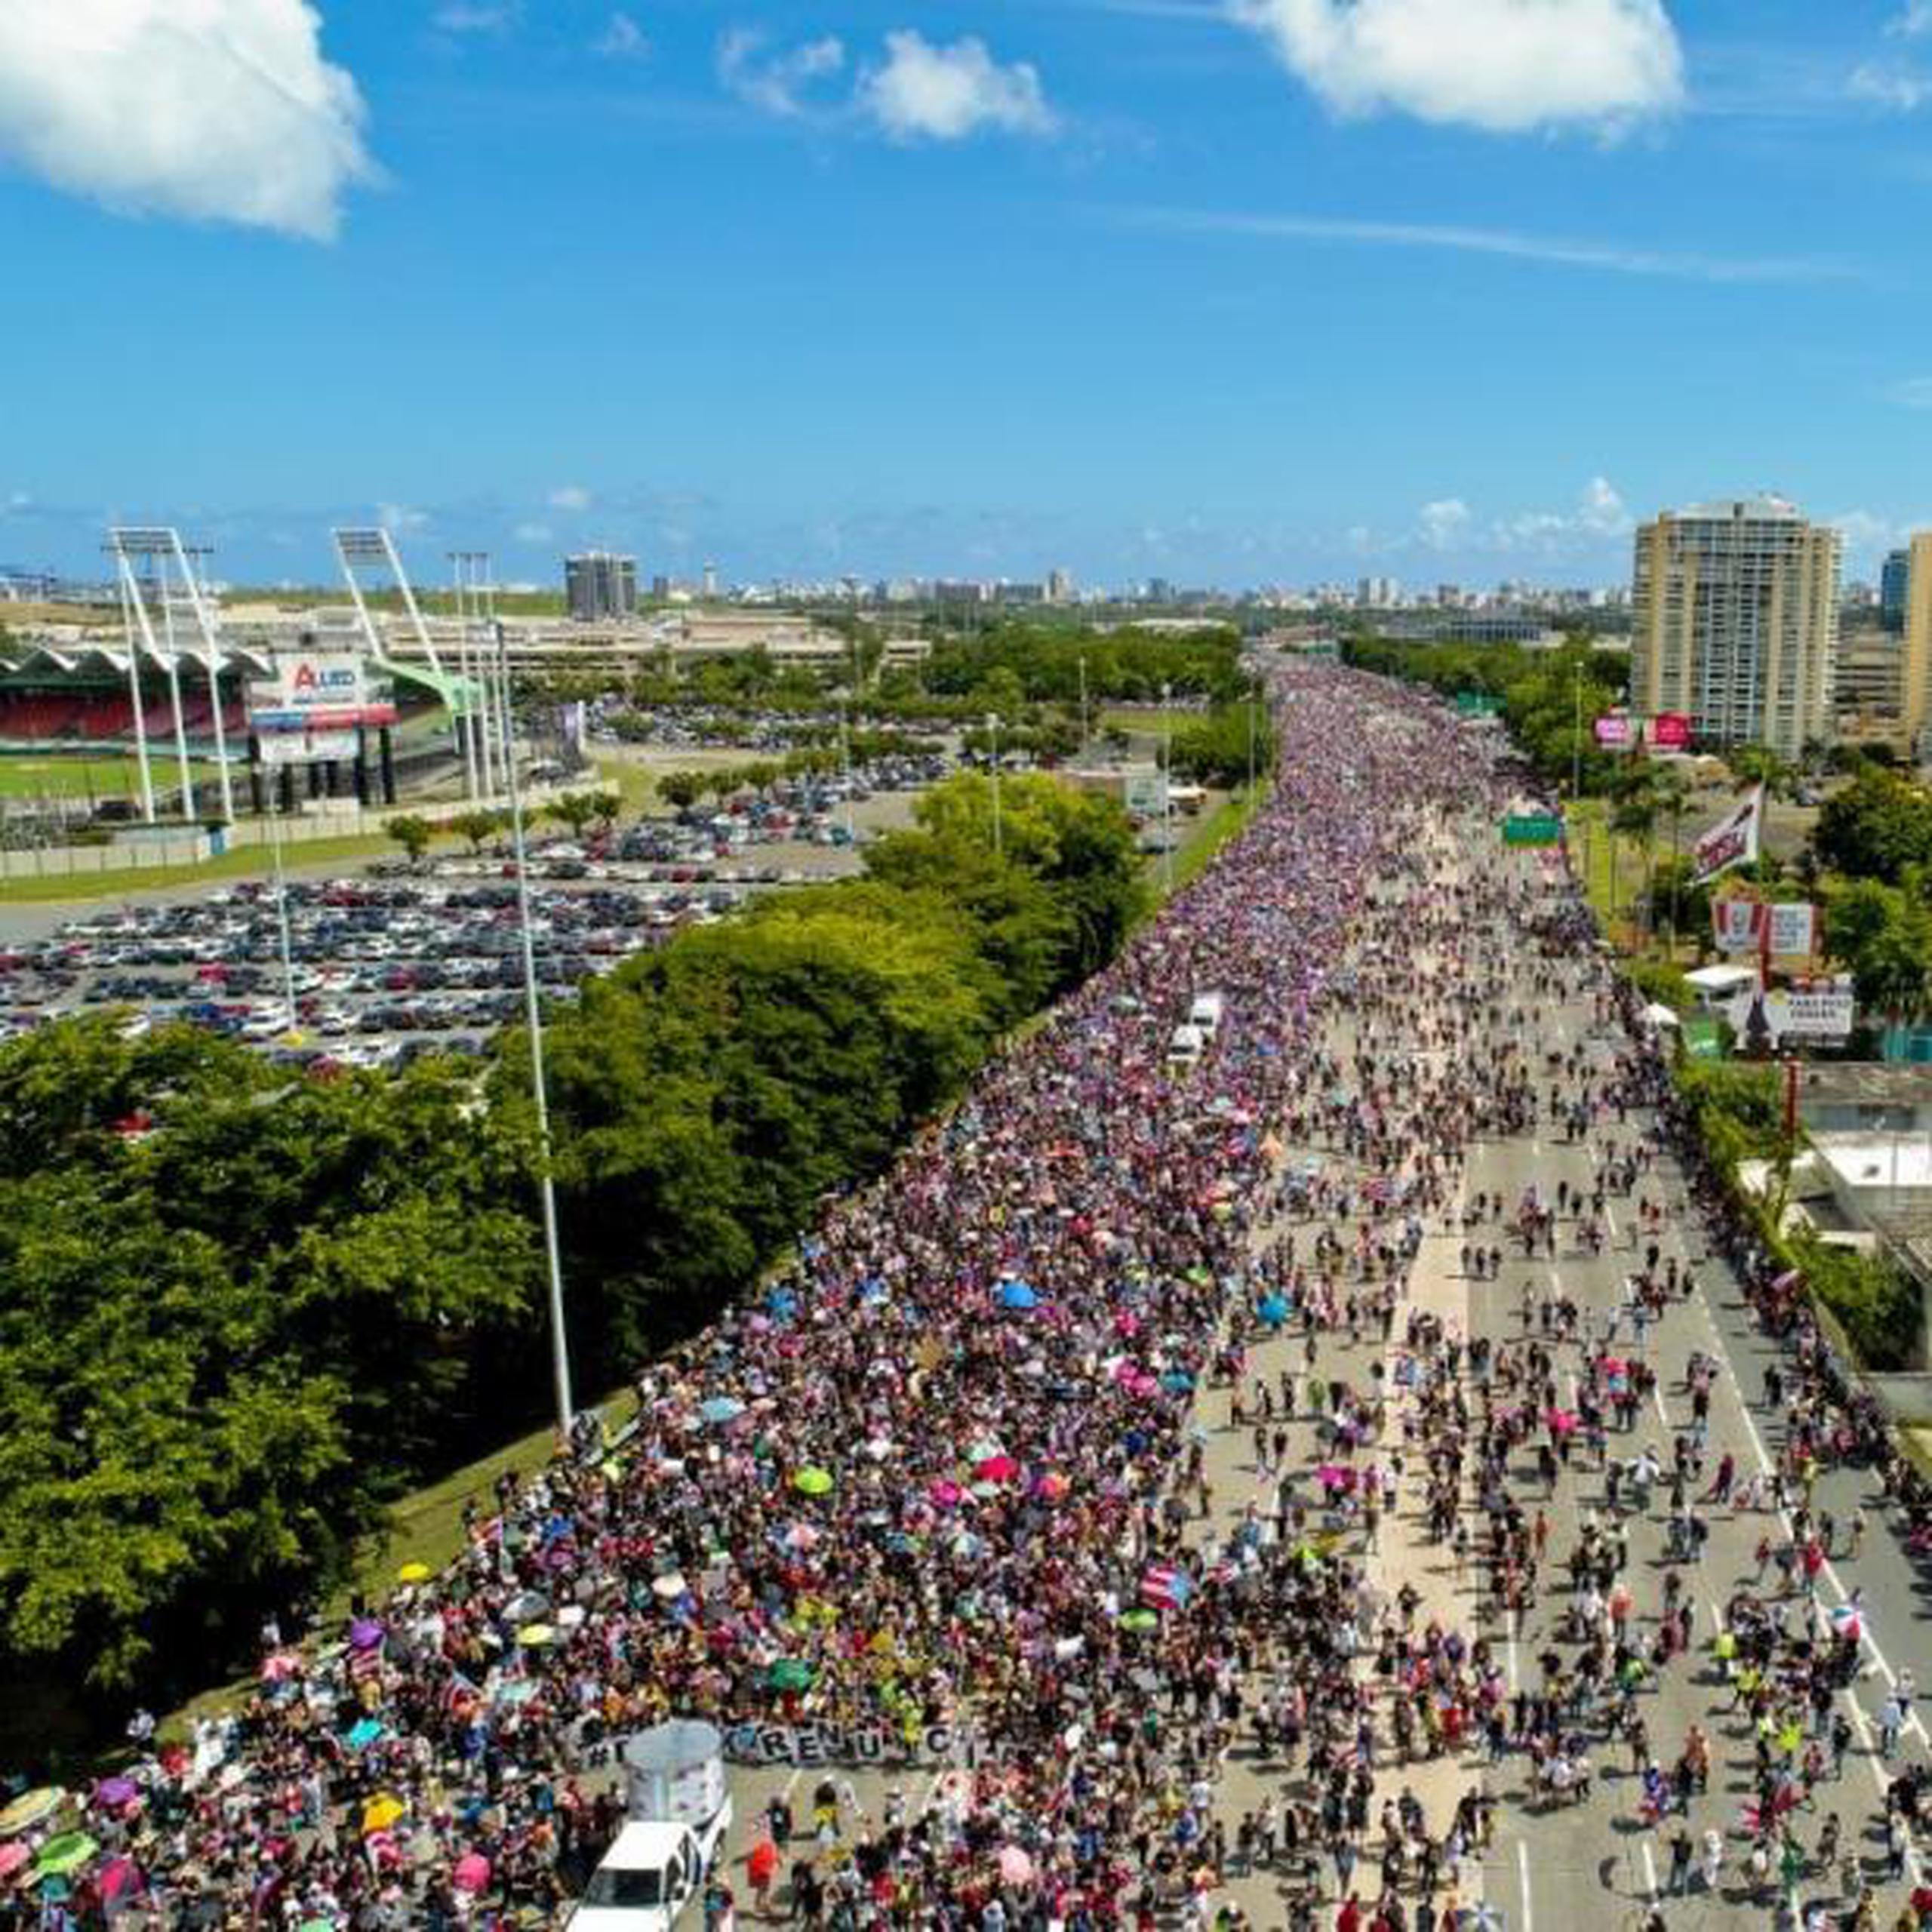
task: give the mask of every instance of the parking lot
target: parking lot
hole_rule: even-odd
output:
[[[280,899],[272,881],[247,881],[211,891],[180,890],[75,913],[56,906],[0,908],[0,1039],[91,1009],[125,1009],[131,1030],[183,1018],[248,1042],[280,1060],[315,1067],[397,1065],[431,1050],[478,1052],[496,1028],[521,1016],[522,971],[514,864],[500,846],[411,866],[381,860],[355,876],[289,876],[286,895],[290,975],[284,973]],[[857,772],[849,799],[838,780],[791,783],[718,809],[615,826],[582,843],[555,835],[533,841],[531,868],[538,976],[546,996],[558,998],[686,925],[728,917],[752,894],[851,873],[863,840],[909,819],[912,796],[934,775],[918,761]]]

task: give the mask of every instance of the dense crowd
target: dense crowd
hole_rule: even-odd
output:
[[[1649,1221],[1650,1146],[1614,1131],[1591,1192],[1461,1198],[1470,1146],[1541,1117],[1574,1134],[1656,1108],[1682,1137],[1642,1016],[1607,974],[1564,874],[1482,857],[1524,777],[1418,694],[1307,666],[1279,675],[1280,786],[1234,848],[870,1189],[832,1204],[784,1279],[638,1377],[636,1424],[614,1448],[586,1436],[531,1484],[506,1484],[450,1571],[412,1583],[318,1647],[268,1630],[257,1694],[179,1749],[140,1746],[131,1770],[29,1832],[0,1924],[375,1927],[558,1924],[574,1874],[615,1829],[619,1802],[595,1772],[611,1742],[666,1715],[880,1728],[911,1746],[937,1726],[977,1740],[976,1768],[937,1781],[930,1805],[859,1820],[831,1782],[802,1847],[780,1814],[749,1875],[810,1925],[1088,1931],[1235,1915],[1215,1895],[1226,1874],[1279,1871],[1291,1929],[1328,1909],[1343,1932],[1428,1932],[1460,1923],[1463,1867],[1494,1829],[1493,1804],[1474,1780],[1433,1819],[1404,1780],[1411,1762],[1521,1755],[1541,1803],[1587,1795],[1596,1755],[1627,1744],[1661,1823],[1709,1778],[1709,1740],[1660,1754],[1643,1732],[1642,1692],[1694,1647],[1680,1582],[1635,1616],[1620,1500],[1666,1509],[1673,1549],[1694,1555],[1703,1484],[1730,1497],[1739,1472],[1706,1465],[1700,1430],[1636,1448],[1647,1327],[1693,1282],[1651,1247],[1618,1310],[1524,1293],[1520,1338],[1473,1340],[1407,1300],[1423,1232],[1459,1217],[1472,1278],[1554,1245],[1559,1220],[1598,1241],[1612,1196]],[[1792,1791],[1828,1768],[1832,1697],[1857,1660],[1856,1620],[1820,1641],[1809,1619],[1741,1593],[1715,1660],[1760,1727],[1753,1844],[1768,1897],[1791,1873]],[[1806,1472],[1884,1440],[1698,1169],[1718,1237],[1796,1343],[1769,1552],[1802,1582],[1835,1531],[1810,1506]],[[1426,1615],[1414,1589],[1385,1588],[1377,1552],[1399,1498],[1479,1585],[1473,1622]],[[1545,1055],[1518,1001],[1524,955],[1539,996],[1586,999],[1625,1030],[1620,1056]],[[1198,1415],[1218,1384],[1254,1438],[1256,1487],[1228,1524],[1216,1519]],[[1498,1619],[1552,1597],[1561,1571],[1569,1605],[1534,1686],[1509,1694],[1494,1636]],[[1538,1501],[1580,1467],[1603,1469],[1611,1509],[1559,1553]],[[1216,1802],[1218,1766],[1234,1743],[1253,1743],[1278,1789],[1231,1832]],[[1174,1026],[1211,989],[1226,1017],[1199,1069],[1170,1063]],[[1251,1379],[1250,1349],[1284,1330],[1302,1341],[1302,1370]],[[1308,1467],[1287,1454],[1289,1422],[1317,1425],[1325,1460]],[[94,1848],[61,1878],[47,1852],[81,1829]],[[734,1909],[721,1872],[706,1901],[711,1927]]]

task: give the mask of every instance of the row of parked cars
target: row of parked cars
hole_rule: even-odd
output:
[[[395,1060],[432,1045],[473,1047],[522,1010],[522,955],[517,888],[500,879],[470,884],[349,878],[288,885],[285,964],[282,907],[272,885],[250,881],[186,904],[124,907],[73,920],[40,941],[0,950],[0,1037],[71,1012],[109,1005],[128,1008],[131,1029],[183,1018],[299,1058],[333,1053],[349,1063]],[[720,918],[743,897],[729,888],[645,890],[600,886],[534,888],[533,921],[539,980],[547,995],[560,998],[687,923]]]

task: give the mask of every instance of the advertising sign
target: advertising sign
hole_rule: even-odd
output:
[[[1650,739],[1653,749],[1662,751],[1687,751],[1690,745],[1690,719],[1687,715],[1668,712],[1655,715],[1651,721]]]
[[[1491,718],[1500,714],[1500,700],[1492,695],[1475,692],[1465,692],[1457,694],[1455,703],[1458,713],[1462,718],[1478,719]]]
[[[1562,821],[1553,814],[1512,815],[1502,820],[1502,838],[1506,846],[1520,848],[1547,847],[1561,844],[1563,831]]]
[[[1594,728],[1597,743],[1600,747],[1609,749],[1626,749],[1632,743],[1633,731],[1632,720],[1626,716],[1608,715],[1597,718]]]
[[[1767,921],[1769,926],[1769,950],[1774,957],[1809,955],[1815,950],[1816,908],[1809,903],[1795,903],[1767,906],[1752,900],[1734,899],[1712,902],[1712,912],[1715,943],[1718,950],[1729,954],[1758,951],[1764,945]]]
[[[1761,786],[1696,842],[1694,850],[1695,867],[1693,884],[1702,884],[1735,865],[1753,863],[1757,860],[1764,789]]]
[[[1791,1040],[1842,1041],[1852,1031],[1856,1016],[1854,994],[1849,979],[1815,981],[1771,992],[1761,1000],[1764,1024],[1774,1043]],[[1752,1007],[1758,1003],[1756,994],[1746,992],[1728,1004],[1725,1011],[1738,1038],[1749,1038]]]
[[[263,731],[260,737],[260,762],[271,768],[328,761],[352,762],[357,756],[358,740],[355,731],[315,732]]]
[[[359,725],[392,724],[396,717],[392,689],[372,677],[366,658],[352,652],[314,651],[277,658],[273,677],[251,682],[248,691],[249,727],[257,733],[349,729]]]

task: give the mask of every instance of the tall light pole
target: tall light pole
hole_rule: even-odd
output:
[[[993,842],[996,857],[1003,858],[1003,831],[1001,819],[1000,787],[1000,763],[998,735],[1000,721],[997,713],[988,713],[985,721],[991,737],[991,793]]]
[[[841,697],[840,709],[840,737],[844,798],[844,818],[849,844],[857,845],[853,814],[852,781],[848,724],[848,701]]]
[[[291,937],[281,827],[282,777],[292,769],[286,766],[275,768],[271,804],[270,825],[275,884],[278,940],[285,992],[287,1031],[292,1035],[297,1030],[297,998],[293,965]]]
[[[1164,774],[1162,792],[1163,809],[1163,869],[1164,894],[1170,896],[1173,890],[1173,762],[1170,717],[1171,684],[1164,681],[1161,688],[1161,753]]]
[[[1078,657],[1080,727],[1082,755],[1084,755],[1088,740],[1088,706],[1086,660],[1083,651]]]
[[[1248,710],[1248,791],[1251,799],[1254,797],[1257,783],[1257,751],[1258,679],[1251,682]]]
[[[552,1143],[549,1117],[542,1029],[521,783],[513,741],[506,760],[512,843],[516,869],[527,1020],[539,1146],[539,1187],[546,1246],[553,1382],[558,1431],[568,1446],[574,1418],[565,1322],[560,1245],[552,1171]],[[509,680],[504,627],[496,623],[493,633],[497,669],[506,691]]]

